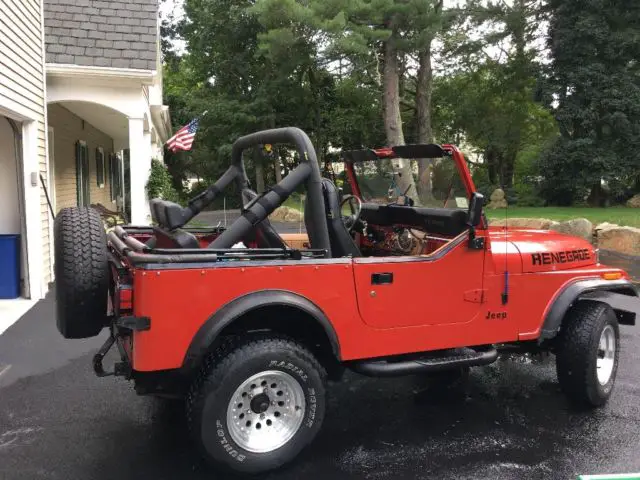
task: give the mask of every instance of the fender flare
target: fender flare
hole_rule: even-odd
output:
[[[199,367],[209,351],[210,347],[223,329],[244,315],[256,309],[271,306],[285,306],[294,308],[309,315],[322,327],[328,338],[334,355],[338,361],[341,357],[338,337],[329,319],[319,307],[306,298],[296,293],[284,290],[263,290],[241,296],[227,303],[210,316],[202,325],[194,336],[185,355],[182,367],[183,373],[190,373]]]
[[[565,286],[556,297],[547,312],[540,334],[539,341],[554,338],[560,329],[565,314],[576,301],[583,300],[594,300],[609,304],[616,312],[621,320],[621,323],[634,325],[636,317],[640,315],[640,305],[639,292],[633,284],[626,280],[619,280],[588,279],[572,282]]]

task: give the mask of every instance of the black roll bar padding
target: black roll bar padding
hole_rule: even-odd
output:
[[[342,156],[345,161],[350,163],[367,161],[372,160],[377,160],[378,158],[374,150],[372,149],[362,149],[358,150],[346,150],[342,152]]]
[[[242,152],[248,148],[264,144],[288,143],[295,145],[301,164],[277,184],[280,191],[288,192],[287,198],[301,183],[306,183],[307,199],[310,218],[304,218],[313,248],[326,250],[326,256],[331,257],[329,238],[322,188],[322,178],[314,147],[306,133],[295,127],[281,128],[261,131],[241,137],[232,146],[232,166],[212,188],[219,185],[232,168],[236,169],[235,177],[240,191],[248,186],[248,180],[242,159]],[[209,245],[210,248],[222,248],[229,247],[243,238],[256,224],[263,220],[284,200],[278,192],[271,191],[264,194],[264,202],[256,202],[248,211],[252,214],[243,215]],[[199,205],[190,203],[189,209],[196,209]]]
[[[142,252],[151,250],[151,247],[128,235],[128,234],[121,226],[115,226],[114,231],[115,235],[122,240],[125,244],[133,250],[137,252]]]
[[[273,190],[268,191],[251,204],[249,208],[243,211],[242,215],[214,240],[208,247],[213,249],[222,248],[229,248],[247,235],[254,227],[257,224],[266,218],[279,206],[282,204],[297,187],[307,181],[311,173],[311,169],[309,163],[302,163],[287,175],[278,185],[278,190],[284,193],[282,194]]]
[[[393,146],[392,149],[396,157],[407,158],[414,158],[418,159],[425,158],[440,158],[445,156],[445,150],[440,145],[434,144],[408,144],[404,145]]]

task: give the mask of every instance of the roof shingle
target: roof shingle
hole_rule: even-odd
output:
[[[46,50],[46,62],[150,70],[156,70],[158,31],[158,0],[128,0],[124,1],[80,0],[44,0],[44,14]]]

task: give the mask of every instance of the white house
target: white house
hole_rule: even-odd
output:
[[[21,239],[20,293],[23,298],[38,299],[44,297],[53,278],[53,222],[45,194],[45,185],[55,212],[67,206],[101,204],[112,210],[118,209],[128,212],[132,223],[145,224],[150,222],[145,187],[153,157],[162,158],[162,146],[171,133],[168,108],[162,105],[162,73],[159,45],[158,0],[101,1],[97,0],[0,0],[0,235],[19,234]]]

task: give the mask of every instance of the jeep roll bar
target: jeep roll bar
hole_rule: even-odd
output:
[[[232,165],[229,170],[237,169],[236,177],[240,191],[248,187],[248,180],[242,159],[243,151],[253,146],[275,143],[291,143],[296,147],[301,163],[277,184],[248,205],[240,217],[210,244],[209,248],[228,248],[248,234],[255,226],[266,218],[291,195],[299,185],[306,184],[308,213],[310,218],[304,218],[312,248],[327,250],[327,257],[331,257],[331,253],[322,187],[322,179],[315,150],[308,136],[300,128],[289,127],[262,131],[240,137],[232,146]],[[219,188],[218,184],[225,178],[226,174],[200,197],[213,200]],[[196,201],[190,202],[190,207],[198,207],[200,198],[196,197]]]
[[[306,184],[308,215],[304,216],[312,248],[326,250],[326,256],[330,258],[331,254],[322,189],[322,180],[315,150],[307,134],[299,128],[288,127],[261,131],[241,137],[232,145],[232,164],[213,185],[189,201],[188,206],[184,208],[174,203],[156,199],[151,201],[151,207],[154,218],[160,225],[170,230],[180,228],[192,219],[214,200],[234,179],[242,196],[242,191],[249,188],[249,182],[242,157],[244,150],[257,145],[266,144],[288,143],[294,145],[300,158],[300,164],[276,185],[245,206],[240,217],[234,222],[208,246],[213,249],[225,249],[240,241],[259,223],[265,219],[279,206],[302,184]]]

